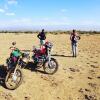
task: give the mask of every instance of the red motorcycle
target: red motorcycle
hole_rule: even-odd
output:
[[[39,68],[43,67],[43,70],[46,72],[44,73],[50,74],[54,74],[58,69],[58,64],[57,60],[51,57],[51,51],[53,46],[52,43],[48,42],[46,42],[40,49],[34,48],[33,50],[33,54],[32,58],[36,66],[41,67]]]

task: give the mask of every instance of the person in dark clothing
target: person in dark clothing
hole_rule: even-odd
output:
[[[77,30],[73,30],[73,31],[70,36],[70,37],[72,48],[73,57],[76,57],[78,52],[77,47],[77,43],[80,38],[77,32],[75,31]]]
[[[42,29],[42,33],[41,31],[37,36],[40,40],[40,46],[43,46],[45,43],[46,36],[44,30],[45,29]]]

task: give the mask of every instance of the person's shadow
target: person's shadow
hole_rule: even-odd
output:
[[[61,54],[63,55],[57,54],[53,54],[50,56],[61,57],[74,57],[72,56],[68,56]]]

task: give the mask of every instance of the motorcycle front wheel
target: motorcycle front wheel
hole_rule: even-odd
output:
[[[23,78],[23,75],[21,69],[16,69],[16,70],[15,74],[13,69],[12,69],[10,70],[9,71],[6,76],[5,81],[5,85],[7,89],[12,90],[13,90],[19,87],[22,82]]]
[[[58,68],[58,63],[56,59],[52,58],[51,58],[50,62],[48,61],[45,62],[43,66],[43,71],[44,69],[45,73],[49,74],[53,74],[57,72]]]

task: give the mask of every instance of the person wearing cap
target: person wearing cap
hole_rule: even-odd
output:
[[[42,29],[42,33],[41,31],[37,36],[40,40],[40,47],[42,47],[45,43],[46,36],[44,30],[45,29]]]

